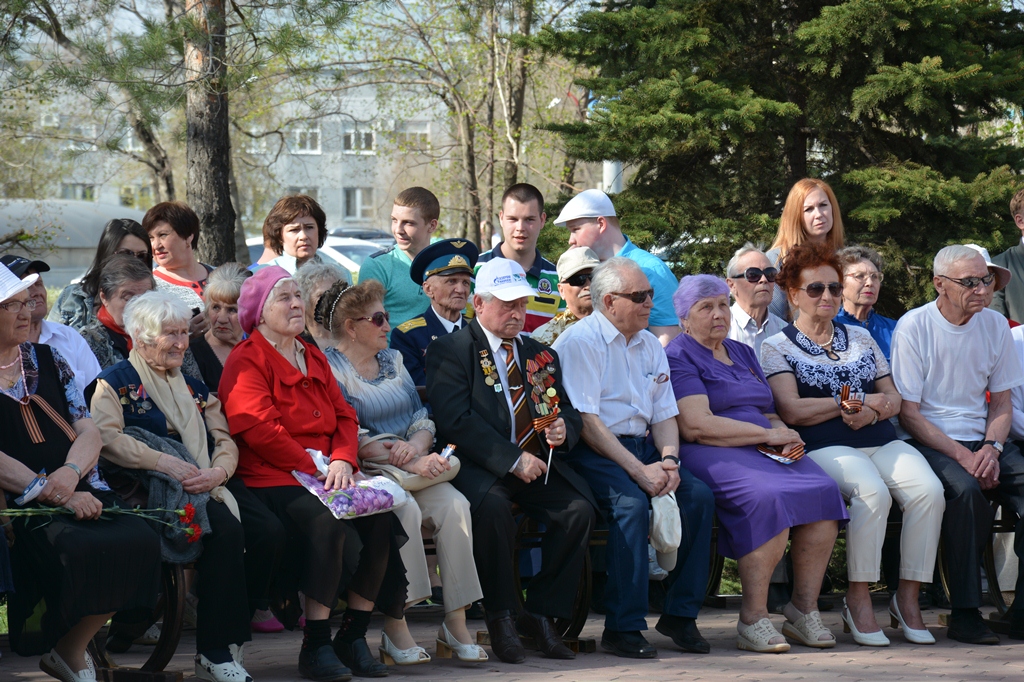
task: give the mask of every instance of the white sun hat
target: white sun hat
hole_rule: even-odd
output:
[[[0,302],[6,301],[21,292],[26,290],[31,286],[39,279],[39,275],[35,273],[27,276],[23,279],[19,279],[6,265],[0,264]]]

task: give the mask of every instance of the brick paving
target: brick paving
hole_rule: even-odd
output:
[[[532,651],[523,665],[507,665],[494,659],[481,665],[436,660],[426,665],[392,669],[390,679],[423,682],[438,680],[538,681],[584,682],[687,680],[740,682],[765,680],[854,682],[860,680],[963,680],[967,681],[1024,680],[1024,643],[1003,638],[1002,645],[990,647],[965,645],[946,639],[945,628],[938,625],[938,610],[925,611],[925,618],[938,642],[935,646],[916,646],[903,641],[898,632],[885,628],[893,646],[881,649],[856,646],[849,634],[843,634],[838,611],[823,612],[824,623],[835,631],[839,641],[835,649],[818,651],[796,645],[787,654],[769,655],[737,651],[735,647],[736,609],[703,609],[698,623],[713,647],[710,655],[685,655],[673,649],[672,642],[652,629],[658,618],[650,617],[648,639],[659,648],[659,659],[634,662],[602,653],[580,654],[575,661],[551,661]],[[296,663],[301,634],[286,632],[272,635],[256,634],[246,649],[246,666],[257,682],[283,682],[298,679]],[[5,682],[51,680],[38,670],[38,658],[23,658],[11,653],[4,642],[0,679]],[[441,617],[440,612],[413,612],[409,619],[414,636],[432,655],[434,634]],[[194,679],[191,658],[195,632],[186,632],[169,669],[183,671],[186,679]],[[124,665],[140,665],[149,648],[137,647],[117,660]],[[593,614],[581,636],[600,638],[602,618]],[[883,604],[876,607],[879,623],[889,622]],[[370,632],[379,632],[380,618],[375,619]],[[782,616],[773,616],[773,621],[781,627]],[[377,642],[370,638],[374,651]]]

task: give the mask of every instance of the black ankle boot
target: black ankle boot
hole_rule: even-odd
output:
[[[334,651],[342,663],[352,670],[353,674],[360,677],[384,677],[388,675],[388,667],[374,658],[365,639],[366,632],[371,616],[370,612],[347,609],[344,614],[342,622],[333,642]]]

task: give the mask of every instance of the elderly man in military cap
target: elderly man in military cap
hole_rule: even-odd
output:
[[[571,248],[562,254],[557,263],[558,287],[559,294],[566,302],[567,308],[556,315],[552,320],[538,328],[531,334],[532,338],[547,345],[554,343],[558,336],[574,323],[592,313],[593,309],[590,291],[590,282],[592,270],[601,263],[595,252],[587,247]]]
[[[471,241],[457,239],[449,239],[435,242],[417,254],[410,267],[410,278],[421,286],[432,304],[423,313],[400,324],[392,331],[390,346],[402,353],[403,363],[417,386],[425,385],[425,369],[424,358],[427,346],[436,338],[462,328],[468,322],[463,319],[463,311],[466,307],[471,288],[473,269],[479,257],[479,250]]]

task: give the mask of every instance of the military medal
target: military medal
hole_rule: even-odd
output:
[[[484,380],[485,384],[492,387],[496,393],[501,393],[503,389],[497,373],[495,365],[490,358],[489,353],[486,349],[479,351],[481,369],[484,375]]]

